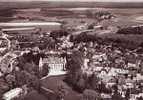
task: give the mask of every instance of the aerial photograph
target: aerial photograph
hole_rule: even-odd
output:
[[[143,100],[143,0],[0,0],[0,100]]]

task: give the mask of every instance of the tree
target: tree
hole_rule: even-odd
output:
[[[93,14],[91,10],[86,10],[86,16],[90,18],[93,18]]]
[[[94,24],[90,24],[88,27],[88,29],[94,29],[95,24],[93,23]]]
[[[25,63],[24,67],[23,65],[25,71],[26,71],[30,73],[35,73],[34,70],[36,67],[37,66],[33,63]]]
[[[69,34],[67,31],[63,30],[54,30],[56,31],[52,31],[50,34],[50,37],[53,37],[54,39],[59,38],[63,36],[68,36]]]
[[[25,85],[27,80],[27,76],[24,74],[28,72],[24,71],[17,71],[15,72],[16,82],[16,86],[20,86]]]
[[[80,70],[83,65],[84,59],[83,53],[79,51],[73,51],[71,55],[69,55],[71,56],[67,58],[67,66],[68,66],[67,70],[71,72],[75,72],[79,70]]]
[[[29,86],[30,86],[39,91],[40,91],[40,81],[37,76],[33,75],[31,75],[30,78],[31,82]]]
[[[78,43],[83,42],[95,41],[97,38],[96,34],[88,34],[88,32],[83,32],[77,35],[71,35],[70,40],[72,42]]]
[[[57,93],[57,99],[60,100],[64,99],[64,98],[68,93],[68,86],[67,88],[65,84],[62,84],[58,86],[58,89],[56,93]]]
[[[0,99],[2,96],[2,94],[9,90],[9,86],[2,77],[1,79],[0,77]]]
[[[127,89],[125,94],[125,98],[128,100],[130,98],[130,94],[131,90],[129,89]]]
[[[5,78],[5,79],[8,84],[10,88],[14,88],[16,84],[15,83],[16,79],[15,81],[15,76],[11,74],[8,74]]]
[[[37,46],[42,50],[47,48],[54,49],[56,45],[56,41],[51,37],[45,36],[47,37],[43,37],[40,39],[40,43],[36,43]]]
[[[42,66],[42,70],[38,72],[40,73],[37,74],[41,74],[39,76],[40,78],[45,76],[48,75],[50,68],[48,65],[49,64],[45,64]]]
[[[80,91],[83,91],[85,89],[86,85],[86,80],[82,77],[80,77],[77,83],[78,88],[79,86]]]
[[[25,79],[24,83],[25,82],[23,85],[27,84],[28,87],[32,87],[37,90],[40,90],[40,81],[37,76],[26,71],[23,71],[23,74],[25,77],[24,81]]]
[[[83,93],[83,99],[81,100],[94,100],[99,99],[99,95],[96,91],[88,89],[86,89]]]
[[[8,8],[6,9],[1,9],[0,12],[1,12],[0,16],[7,17],[12,17],[13,14],[14,16],[15,11],[12,9]]]
[[[79,51],[73,51],[71,55],[68,57],[67,58],[67,67],[68,65],[67,69],[68,73],[66,77],[66,81],[71,85],[75,88],[73,89],[80,90],[79,92],[82,92],[82,89],[79,88],[84,88],[85,86],[85,82],[83,78],[81,78],[82,74],[82,72],[81,68],[83,65],[84,58],[82,53]]]
[[[124,100],[120,94],[118,93],[116,93],[112,95],[112,100]],[[126,100],[130,100],[128,99],[130,98],[126,99]]]

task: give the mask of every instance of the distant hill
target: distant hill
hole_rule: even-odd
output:
[[[53,8],[57,7],[55,8],[68,8],[83,7],[96,7],[111,8],[143,8],[143,2],[123,2],[125,3],[121,2],[53,2],[49,1],[47,2],[41,1],[38,1],[34,2],[0,2],[0,9],[11,8],[37,8],[42,7]]]

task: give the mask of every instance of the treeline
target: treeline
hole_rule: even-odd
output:
[[[0,22],[7,22],[12,20],[13,19],[12,16],[16,13],[13,9],[9,8],[4,8],[6,9],[0,9]]]
[[[25,53],[21,56],[17,57],[14,61],[14,64],[11,64],[14,66],[12,66],[13,68],[12,72],[8,72],[8,69],[10,69],[10,67],[9,66],[8,68],[6,72],[2,72],[3,76],[0,77],[0,99],[4,93],[14,88],[21,87],[26,84],[29,89],[29,90],[34,89],[39,90],[40,88],[40,78],[42,78],[42,77],[47,75],[49,71],[49,69],[48,65],[44,64],[42,70],[39,70],[39,61],[40,57],[42,57],[45,55],[41,53],[35,54],[31,51],[32,52],[26,53]],[[10,66],[12,65],[9,65]]]
[[[117,34],[143,34],[143,26],[137,26],[135,27],[130,27],[119,29],[117,32]]]
[[[113,35],[112,37],[111,35],[106,37],[107,36],[98,36],[95,34],[88,34],[88,32],[84,32],[86,33],[82,33],[78,35],[71,35],[70,40],[72,42],[77,43],[84,42],[88,42],[93,41],[94,43],[94,41],[100,44],[105,44],[109,45],[107,44],[112,44],[112,45],[126,49],[131,49],[131,50],[135,49],[139,47],[143,47],[143,44],[142,37],[136,37],[136,34],[135,36],[121,35],[120,37],[120,34],[115,34],[115,36]]]
[[[0,16],[3,17],[11,17],[16,13],[15,10],[8,8],[4,9],[0,9],[0,13],[1,11]]]
[[[98,91],[100,93],[102,92],[107,93],[111,93],[111,90],[106,88],[104,83],[102,82],[100,82],[100,80],[94,73],[90,76],[89,76],[85,73],[82,72],[82,69],[84,61],[84,57],[82,52],[78,51],[73,51],[71,55],[68,55],[67,60],[67,69],[68,73],[65,79],[66,82],[75,90],[81,93],[85,91],[83,90],[89,89]]]

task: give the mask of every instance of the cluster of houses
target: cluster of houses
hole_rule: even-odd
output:
[[[126,98],[127,91],[130,91],[129,96],[130,100],[137,100],[137,98],[142,97],[143,97],[142,92],[143,94],[143,83],[142,85],[143,79],[143,59],[143,54],[139,54],[135,52],[135,50],[133,51],[118,47],[115,47],[110,44],[109,45],[99,44],[96,42],[92,42],[84,43],[82,42],[77,45],[80,47],[78,47],[81,52],[82,50],[85,55],[84,65],[82,68],[83,73],[87,75],[88,76],[90,76],[94,74],[105,84],[108,89],[112,89],[113,92],[114,90],[112,87],[117,84],[118,90],[122,98]],[[107,94],[111,97],[112,94]]]
[[[143,97],[143,83],[142,85],[143,79],[143,55],[142,53],[138,53],[134,50],[130,50],[120,47],[116,47],[111,44],[100,44],[96,41],[92,42],[82,42],[76,43],[69,41],[70,39],[69,34],[68,36],[64,36],[58,40],[62,42],[55,44],[58,47],[53,49],[57,49],[57,51],[53,50],[49,50],[45,49],[46,50],[40,51],[44,52],[45,57],[40,57],[39,62],[39,70],[42,70],[44,65],[46,64],[49,68],[49,73],[46,74],[49,75],[61,75],[66,74],[66,57],[62,57],[61,54],[63,50],[68,55],[68,51],[77,50],[83,52],[85,58],[84,59],[84,63],[81,69],[83,73],[84,74],[85,74],[89,77],[94,74],[100,79],[100,82],[103,82],[106,86],[106,88],[111,89],[112,93],[107,94],[103,94],[101,95],[106,95],[109,99],[113,95],[115,91],[113,87],[116,85],[117,86],[117,90],[121,97],[122,98],[127,98],[127,99],[128,100],[137,100],[137,98],[139,98]],[[38,50],[39,53],[39,49],[33,49],[33,47],[32,47],[27,50],[28,48],[24,46],[24,49],[18,49],[14,46],[19,45],[19,42],[15,41],[11,41],[7,39],[5,35],[3,35],[1,40],[0,38],[0,47],[7,45],[8,48],[13,48],[13,50],[2,57],[2,60],[0,60],[0,75],[1,77],[4,73],[8,74],[13,71],[13,64],[14,58],[19,57],[17,56],[22,56],[25,53],[29,53],[29,49],[30,50],[33,50],[36,53]],[[23,44],[28,43],[25,41],[29,35],[29,34],[23,35],[22,34],[18,36],[14,35],[12,36],[13,40],[16,38],[25,42],[20,42]],[[83,33],[80,30],[85,30],[85,33],[92,30],[88,30],[88,24],[85,23],[84,25],[78,26],[76,30],[80,31],[79,33]],[[32,35],[32,34],[29,36],[33,36],[33,40],[38,37],[41,35],[41,37],[36,40],[35,41],[40,44],[44,44],[45,41],[41,42],[40,38],[41,40],[42,35],[40,34]],[[103,30],[103,27],[99,25],[97,26],[93,24],[93,30],[99,30]],[[104,20],[113,16],[107,13],[108,14],[99,15],[102,16]],[[15,49],[14,48],[15,48],[20,51],[20,55],[14,54]],[[18,88],[13,92],[20,93],[22,90]],[[29,47],[33,45],[28,42],[29,46]],[[6,45],[4,40],[6,40],[7,44]],[[128,92],[129,90],[129,94],[128,97],[127,96]],[[6,93],[4,96],[7,97]],[[8,92],[9,96],[10,92]],[[24,50],[24,53],[23,52],[22,50]],[[49,40],[50,41],[51,37]],[[89,91],[84,91],[87,92]]]
[[[139,26],[133,26],[119,29],[117,33],[118,34],[143,34],[143,28],[142,30],[143,26],[141,25],[137,25]]]

